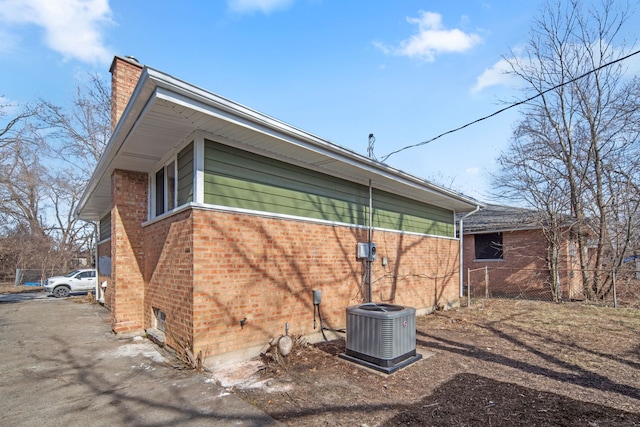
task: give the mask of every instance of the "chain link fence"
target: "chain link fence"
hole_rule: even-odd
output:
[[[501,267],[487,267],[467,270],[465,280],[465,295],[468,304],[472,304],[473,300],[497,298],[546,301],[552,302],[573,301],[587,301],[612,306],[620,305],[640,308],[640,272],[634,269],[628,269],[616,273],[610,272],[602,273],[604,286],[589,299],[582,283],[582,273],[578,271],[559,271],[555,286],[548,269],[512,269]],[[586,273],[592,277],[594,270]]]
[[[15,286],[44,286],[44,282],[46,279],[43,270],[39,269],[16,269]]]

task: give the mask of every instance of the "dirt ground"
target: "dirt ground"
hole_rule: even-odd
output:
[[[417,349],[423,359],[389,376],[372,371],[337,357],[346,350],[344,339],[312,345],[298,340],[287,360],[280,364],[257,359],[206,374],[230,391],[288,426],[470,426],[640,426],[640,310],[627,308],[616,309],[578,303],[557,304],[544,302],[508,300],[481,300],[467,308],[438,312],[417,318]],[[17,292],[40,292],[41,288],[17,287],[12,284],[0,287],[0,293]]]
[[[635,309],[612,309],[575,303],[557,304],[541,302],[505,300],[480,301],[470,307],[435,313],[417,318],[417,349],[423,359],[391,375],[376,373],[337,357],[346,349],[344,340],[325,342],[315,345],[300,342],[282,365],[256,360],[236,365],[234,369],[212,374],[222,385],[278,420],[291,426],[640,426],[640,311]]]
[[[22,293],[37,292],[42,292],[44,288],[36,286],[16,286],[14,283],[0,282],[0,294]]]

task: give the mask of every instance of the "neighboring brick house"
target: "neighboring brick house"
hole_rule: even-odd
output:
[[[538,212],[528,209],[490,204],[465,218],[463,224],[464,239],[463,244],[463,258],[464,282],[468,285],[468,270],[471,270],[472,296],[484,296],[485,288],[485,267],[488,272],[489,292],[491,296],[534,297],[545,299],[551,298],[548,246],[541,224],[543,220]],[[562,299],[572,299],[583,297],[579,280],[579,262],[577,258],[575,243],[571,241],[571,234],[567,228],[558,251],[560,271],[559,275],[561,295]]]
[[[166,74],[144,66],[130,58],[116,57],[112,65],[112,115],[114,132],[80,201],[77,213],[83,219],[99,221],[98,267],[101,280],[106,282],[105,304],[110,307],[113,330],[118,333],[139,333],[154,327],[164,331],[169,346],[189,346],[195,354],[201,351],[209,365],[256,355],[269,339],[284,332],[287,324],[290,334],[315,335],[312,290],[322,290],[321,313],[327,326],[344,327],[346,307],[363,302],[368,291],[362,279],[366,262],[356,258],[357,242],[377,242],[377,259],[372,264],[371,299],[415,307],[419,313],[458,304],[460,272],[460,242],[456,235],[455,213],[474,209],[476,201],[402,172]],[[373,225],[369,227],[370,182]]]

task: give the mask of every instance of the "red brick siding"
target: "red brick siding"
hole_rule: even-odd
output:
[[[561,273],[561,283],[566,284],[567,288],[567,295],[563,295],[563,297],[571,299],[582,299],[584,296],[581,280],[580,267],[577,244],[565,239],[560,250],[561,264],[564,269]]]
[[[547,243],[541,230],[524,230],[522,231],[503,232],[503,260],[497,261],[475,260],[474,235],[464,235],[464,282],[467,283],[467,270],[488,267],[489,273],[489,284],[491,292],[513,291],[515,288],[530,291],[537,289],[544,290],[548,289],[546,282],[549,280],[549,272],[547,264]],[[579,289],[577,262],[575,258],[570,256],[569,241],[564,241],[560,249],[561,283],[564,297],[574,298],[573,294]],[[472,273],[472,286],[484,285],[484,271]],[[576,273],[572,277],[571,272],[574,268]]]
[[[192,211],[188,210],[149,225],[144,229],[145,239],[145,280],[146,284],[144,310],[145,328],[154,326],[153,308],[158,308],[166,314],[166,330],[167,344],[175,348],[178,342],[185,345],[193,342],[193,248]]]
[[[112,318],[115,332],[139,330],[154,326],[153,306],[165,312],[168,344],[176,348],[177,343],[192,344],[196,353],[201,350],[208,357],[263,345],[272,337],[285,332],[285,322],[289,322],[291,334],[308,334],[314,332],[312,290],[322,290],[322,315],[326,325],[334,328],[345,327],[345,308],[364,301],[363,263],[355,258],[356,244],[367,240],[367,230],[239,214],[189,209],[142,227],[146,217],[147,175],[117,171],[113,176],[114,204],[112,219],[113,286],[108,288],[112,294]],[[375,232],[373,239],[378,245],[378,258],[373,264],[373,300],[412,306],[419,310],[456,304],[458,300],[459,241],[452,239]],[[241,329],[240,322],[245,316],[248,323]],[[386,266],[381,265],[385,256],[388,262]]]
[[[115,332],[137,331],[143,329],[143,306],[144,290],[143,265],[145,257],[142,224],[147,218],[147,191],[148,183],[147,174],[135,172],[116,170],[112,176],[112,198],[113,206],[111,219],[112,225],[111,245],[112,261],[112,283],[110,296],[111,306],[112,326]]]
[[[305,334],[313,332],[313,311],[312,290],[322,289],[322,316],[328,326],[341,327],[345,325],[345,308],[363,301],[362,263],[355,259],[356,242],[367,240],[366,230],[244,215],[197,210],[193,212],[194,310],[194,349],[210,356],[264,344],[272,337],[285,332],[285,322],[289,322],[291,334]],[[435,305],[455,304],[458,300],[458,240],[431,238],[377,232],[373,238],[378,244],[378,258],[374,264],[373,283],[374,299],[421,308],[431,308]],[[383,256],[388,257],[388,266],[382,267],[381,261]],[[246,317],[248,322],[241,329],[240,320]]]
[[[543,289],[549,273],[546,269],[546,243],[539,230],[525,230],[525,231],[502,232],[503,243],[503,259],[494,261],[476,260],[475,256],[474,235],[468,235],[464,236],[464,252],[465,284],[467,280],[467,268],[473,270],[488,267],[489,271],[490,290],[497,291],[506,289],[511,290],[518,286],[527,286]],[[472,282],[474,286],[480,282],[484,283],[484,273],[480,272],[472,274]]]
[[[136,86],[142,71],[142,65],[131,60],[115,56],[111,66],[112,82],[111,86],[112,90],[111,99],[111,129],[114,130],[117,123],[125,109],[131,97]]]

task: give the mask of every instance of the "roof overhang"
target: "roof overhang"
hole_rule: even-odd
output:
[[[115,169],[153,173],[159,161],[197,131],[216,141],[365,185],[371,180],[372,187],[458,212],[470,210],[481,204],[478,201],[383,164],[239,104],[194,86],[151,68],[145,67],[129,102],[83,194],[76,211],[79,217],[86,220],[98,220],[111,209],[111,176]]]

